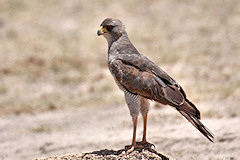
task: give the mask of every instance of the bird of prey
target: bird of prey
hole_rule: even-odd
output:
[[[151,143],[147,142],[146,136],[147,122],[147,116],[149,109],[149,100],[153,100],[159,103],[172,106],[208,139],[213,143],[214,136],[208,128],[204,126],[200,120],[200,112],[192,102],[188,100],[182,87],[172,78],[165,72],[146,57],[138,52],[128,37],[125,27],[119,19],[107,18],[101,23],[100,28],[97,32],[97,36],[103,35],[107,39],[108,45],[108,67],[118,86],[124,93],[126,102],[130,111],[133,123],[133,133],[132,144],[125,149],[132,150],[141,147],[152,145]],[[137,119],[140,112],[143,117],[143,137],[141,142],[136,142],[136,135]]]

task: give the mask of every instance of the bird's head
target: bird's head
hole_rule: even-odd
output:
[[[125,28],[121,21],[117,19],[110,18],[106,18],[101,24],[99,30],[98,29],[97,34],[98,36],[103,35],[108,41],[112,41],[116,40],[120,37],[121,37],[124,32],[125,32]]]

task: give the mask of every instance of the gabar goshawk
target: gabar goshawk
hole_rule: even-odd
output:
[[[124,26],[120,20],[111,18],[107,18],[101,23],[100,28],[97,32],[97,36],[103,35],[107,39],[108,45],[108,63],[109,69],[119,88],[124,92],[127,105],[128,105],[133,122],[133,133],[132,144],[125,149],[132,150],[136,148],[147,146],[151,146],[152,144],[146,141],[147,115],[149,110],[149,104],[148,100],[153,100],[162,104],[169,105],[173,107],[207,138],[213,143],[214,136],[208,128],[204,126],[200,120],[200,112],[193,103],[188,100],[184,91],[180,85],[165,72],[146,57],[138,52],[129,39]],[[143,134],[142,142],[136,142],[136,135],[137,119],[140,112],[142,114],[144,123]]]

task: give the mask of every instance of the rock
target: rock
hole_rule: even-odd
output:
[[[152,149],[134,150],[133,152],[129,153],[127,153],[123,150],[117,150],[119,151],[105,149],[103,150],[90,152],[88,153],[72,154],[56,156],[52,156],[48,158],[39,158],[34,160],[117,160],[129,160],[127,159],[136,160],[175,160],[169,156],[164,155]]]

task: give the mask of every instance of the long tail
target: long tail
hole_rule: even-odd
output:
[[[199,112],[193,103],[192,103],[188,100],[186,98],[186,100],[182,106],[178,107],[175,108],[189,121],[189,122],[203,134],[206,138],[212,142],[213,142],[214,136],[214,134],[205,126],[203,124],[200,120],[200,114]],[[191,111],[190,113],[189,110],[194,110],[192,109],[196,109],[196,111],[194,115]]]

